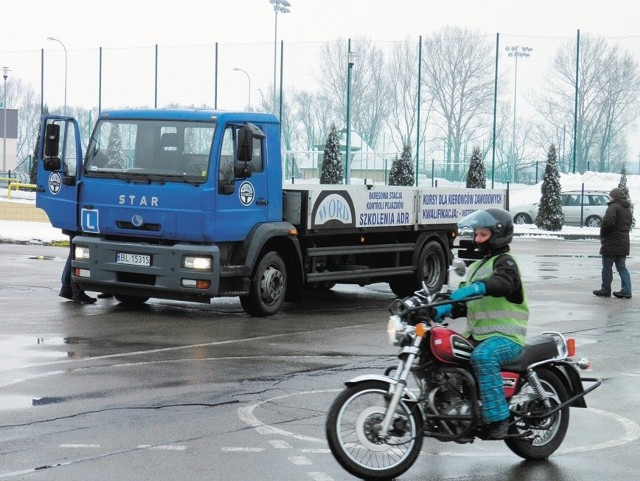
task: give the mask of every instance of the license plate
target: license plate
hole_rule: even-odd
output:
[[[151,265],[151,255],[142,255],[129,253],[125,253],[117,252],[116,255],[116,264],[122,264],[140,266],[147,266],[147,267]]]

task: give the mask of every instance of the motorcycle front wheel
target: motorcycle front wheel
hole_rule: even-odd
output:
[[[397,405],[388,435],[385,439],[376,435],[376,429],[384,417],[390,397],[388,393],[389,384],[379,381],[368,381],[345,388],[334,401],[329,410],[326,423],[326,436],[332,453],[341,466],[351,474],[362,479],[373,480],[388,480],[399,476],[411,467],[419,454],[423,439],[423,417],[417,405],[403,400]]]
[[[506,444],[513,453],[527,460],[537,460],[546,459],[559,448],[565,437],[569,424],[570,410],[568,406],[548,417],[534,420],[519,420],[512,427],[509,434],[520,434],[531,432],[531,435],[523,438],[513,438],[505,440]],[[552,409],[568,400],[567,391],[562,381],[553,372],[546,370],[538,370],[537,374],[550,402]],[[517,411],[532,416],[543,416],[549,409],[540,401],[533,398],[533,389],[529,383],[525,383],[518,394],[530,394],[532,399],[516,407]]]

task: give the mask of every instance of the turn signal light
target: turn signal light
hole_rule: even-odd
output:
[[[416,331],[415,331],[417,336],[422,337],[424,337],[426,333],[426,324],[422,323],[420,323],[415,326]]]
[[[566,342],[567,344],[568,354],[569,358],[574,356],[576,351],[575,340],[574,338],[567,338]]]

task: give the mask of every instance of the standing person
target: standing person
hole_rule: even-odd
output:
[[[615,297],[628,299],[632,298],[632,291],[630,275],[626,265],[626,258],[630,252],[630,238],[629,233],[632,225],[633,215],[629,201],[621,188],[616,187],[610,191],[609,198],[610,200],[601,225],[600,232],[602,263],[602,277],[601,288],[592,292],[599,297],[610,297],[612,293],[611,288],[613,277],[612,268],[614,264],[621,280],[621,290],[613,293]]]
[[[58,296],[71,300],[74,304],[91,304],[96,302],[96,298],[87,295],[84,291],[80,289],[77,282],[72,281],[71,274],[72,248],[73,250],[72,240],[75,234],[69,234],[69,252],[63,271],[61,278],[61,283],[62,285]]]
[[[476,246],[483,257],[469,266],[466,279],[449,297],[456,302],[473,296],[484,296],[464,303],[447,304],[436,307],[436,321],[444,316],[457,317],[467,316],[467,327],[463,335],[475,345],[470,359],[478,382],[483,418],[488,427],[486,434],[487,439],[502,439],[508,434],[510,413],[504,392],[500,366],[517,358],[525,344],[529,311],[525,293],[516,261],[509,252],[514,229],[511,214],[503,209],[490,208],[485,210],[477,211],[462,219],[458,224],[460,229],[473,229]]]

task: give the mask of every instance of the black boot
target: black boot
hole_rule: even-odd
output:
[[[602,289],[598,290],[594,290],[593,293],[595,296],[602,297],[611,297],[611,293],[610,291],[606,291]]]
[[[498,440],[503,439],[507,436],[509,427],[509,418],[504,420],[495,422],[489,424],[486,434],[486,439],[493,440]]]
[[[76,304],[92,304],[96,302],[96,298],[91,297],[82,291],[77,291],[79,292],[74,293],[72,301]]]

